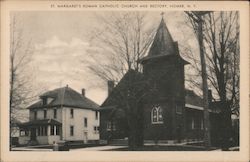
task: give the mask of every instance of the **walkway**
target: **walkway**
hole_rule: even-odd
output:
[[[125,148],[128,146],[98,146],[96,147],[88,147],[84,148],[70,149],[70,151],[102,151],[114,149]]]
[[[51,149],[37,148],[31,147],[33,148],[29,147],[15,147],[17,148],[12,148],[12,151],[54,151]]]

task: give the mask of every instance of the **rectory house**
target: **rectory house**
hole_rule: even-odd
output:
[[[82,94],[79,93],[67,86],[60,88],[56,89],[47,92],[41,95],[39,100],[35,103],[28,107],[29,111],[29,122],[19,124],[20,131],[19,144],[23,145],[28,144],[52,144],[61,140],[68,141],[80,141],[86,143],[100,140],[99,139],[99,122],[100,117],[99,112],[99,105],[89,99],[85,95],[85,89],[82,89]]]

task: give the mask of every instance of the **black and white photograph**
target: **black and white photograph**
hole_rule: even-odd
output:
[[[8,40],[9,48],[5,54],[8,62],[5,70],[8,76],[8,83],[6,107],[8,120],[5,124],[8,128],[8,152],[30,152],[35,153],[45,152],[58,153],[68,152],[79,153],[89,151],[102,151],[122,154],[128,152],[186,152],[190,151],[215,152],[241,152],[241,129],[240,124],[242,112],[241,93],[240,85],[244,69],[240,68],[243,55],[241,51],[241,15],[240,10],[199,10],[195,9],[190,10],[180,4],[171,6],[176,8],[183,7],[182,10],[173,10],[169,4],[156,5],[152,4],[119,4],[124,10],[113,10],[118,4],[86,4],[50,3],[50,10],[11,10],[6,16],[9,20]],[[155,10],[146,9],[142,10],[132,9],[139,7],[159,8]],[[107,10],[91,10],[96,5]],[[243,107],[247,113],[248,104]]]

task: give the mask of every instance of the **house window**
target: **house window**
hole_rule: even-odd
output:
[[[98,120],[98,111],[95,111],[95,119]]]
[[[111,121],[108,121],[107,124],[107,129],[108,131],[111,130]]]
[[[48,118],[47,117],[47,110],[44,110],[44,119]]]
[[[37,117],[37,111],[34,111],[34,118],[36,121]]]
[[[54,111],[54,115],[53,115],[56,120],[57,116],[57,109],[52,110]]]
[[[47,136],[47,126],[44,126],[44,135]]]
[[[51,125],[51,130],[50,134],[52,135],[56,135],[54,133],[54,127],[55,126]]]
[[[151,120],[152,124],[162,124],[163,122],[163,115],[162,108],[158,105],[156,106],[154,106],[151,112]]]
[[[41,128],[40,126],[38,129],[38,136],[41,136],[42,135]]]
[[[94,133],[97,134],[99,133],[99,127],[95,126],[94,127]]]
[[[47,126],[42,126],[38,128],[38,135],[41,136],[47,136]]]
[[[178,104],[174,107],[176,107],[176,113],[178,114],[182,114],[182,106],[179,104]]]
[[[108,121],[107,124],[107,131],[112,131],[110,130],[115,131],[116,130],[116,126],[115,122]]]
[[[56,126],[56,135],[59,135],[59,130],[60,132],[59,127],[59,126]]]
[[[205,129],[204,128],[204,122],[202,118],[201,120],[201,130]]]
[[[74,116],[74,110],[72,109],[70,109],[70,115],[72,119]]]
[[[70,136],[74,136],[74,126],[70,126]]]
[[[191,123],[191,128],[192,130],[195,129],[195,123],[194,118],[192,118]]]
[[[29,134],[27,130],[21,130],[20,132],[20,136],[28,136],[28,134]]]
[[[84,127],[87,127],[88,126],[88,122],[87,118],[84,118]]]

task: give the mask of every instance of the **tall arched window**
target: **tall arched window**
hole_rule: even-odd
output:
[[[158,105],[156,106],[154,106],[151,112],[151,120],[152,124],[162,124],[163,122],[163,115],[162,108]]]
[[[157,122],[157,109],[155,108],[153,108],[152,113],[152,123]]]

